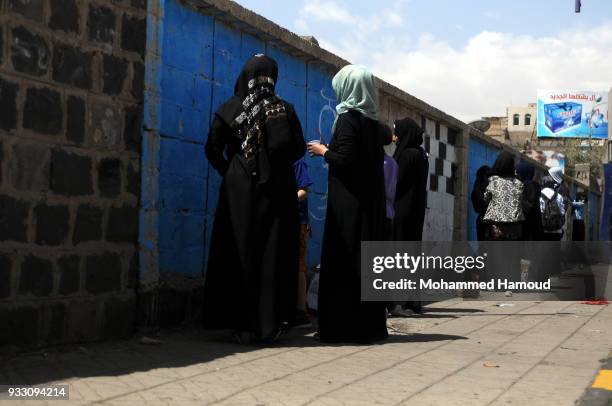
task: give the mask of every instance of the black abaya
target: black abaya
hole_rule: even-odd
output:
[[[396,122],[395,129],[395,134],[398,138],[397,145],[394,157],[398,164],[398,176],[395,201],[394,236],[395,241],[421,241],[422,237],[427,201],[427,182],[429,166],[426,154],[420,146],[423,141],[423,130],[412,120],[407,118]]]
[[[491,173],[491,167],[484,165],[477,170],[476,177],[471,195],[471,200],[474,211],[477,213],[476,227],[477,233],[477,241],[484,241],[488,240],[488,229],[489,225],[484,222],[483,219],[489,203],[483,198],[488,184],[488,179]]]
[[[305,145],[299,121],[291,105],[280,101],[286,112],[274,118],[274,122],[267,121],[258,148],[259,153],[249,162],[244,155],[242,139],[231,124],[231,117],[239,111],[240,101],[238,93],[222,106],[215,116],[206,145],[206,154],[212,166],[223,176],[213,228],[205,287],[204,324],[206,328],[229,329],[254,333],[257,338],[271,337],[284,323],[290,322],[295,313],[297,285],[299,222],[293,163],[305,153]]]
[[[387,338],[385,302],[362,302],[360,296],[361,292],[360,261],[361,241],[383,241],[386,214],[383,163],[382,147],[383,141],[376,121],[366,118],[359,112],[352,110],[339,116],[334,134],[324,158],[329,165],[328,200],[323,241],[319,288],[319,330],[321,342],[352,342],[367,343]]]

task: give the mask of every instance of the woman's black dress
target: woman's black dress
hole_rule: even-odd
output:
[[[421,241],[422,237],[427,203],[427,183],[429,164],[425,151],[421,147],[423,140],[423,130],[410,118],[396,121],[395,130],[398,140],[394,157],[398,165],[398,177],[396,189],[394,227],[394,241]]]
[[[297,285],[299,220],[293,163],[305,154],[305,145],[299,120],[292,106],[284,102],[287,116],[285,128],[279,130],[290,134],[290,139],[282,142],[283,146],[275,145],[283,151],[268,162],[269,178],[263,185],[260,178],[253,177],[245,159],[241,153],[241,141],[232,130],[225,117],[232,116],[223,113],[237,104],[233,97],[216,113],[206,146],[206,154],[212,166],[223,176],[212,234],[205,287],[204,324],[206,328],[229,329],[254,332],[259,338],[269,337],[283,323],[291,321],[295,313]],[[265,150],[278,139],[278,133],[268,128]]]
[[[350,342],[367,343],[387,338],[385,302],[362,302],[360,297],[361,291],[360,262],[361,241],[383,241],[386,214],[382,147],[383,141],[376,121],[366,118],[359,112],[352,110],[339,116],[334,134],[325,157],[329,167],[327,212],[324,231],[319,288],[319,330],[321,342]]]

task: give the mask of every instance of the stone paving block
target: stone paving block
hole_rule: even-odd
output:
[[[162,347],[145,347],[130,341],[91,346],[76,354],[65,353],[43,357],[21,358],[7,366],[0,365],[0,376],[28,382],[43,381],[45,376],[68,377],[74,402],[99,402],[106,405],[197,405],[210,404],[239,405],[386,405],[390,404],[421,405],[509,405],[573,404],[590,384],[598,368],[599,359],[606,357],[611,346],[612,309],[608,307],[592,307],[570,303],[524,303],[511,308],[500,308],[485,304],[456,303],[446,307],[437,305],[430,315],[455,314],[456,318],[410,318],[405,321],[424,328],[413,334],[395,334],[383,345],[359,346],[323,345],[296,335],[283,339],[276,347],[240,346],[227,342],[227,334],[181,333],[169,336]],[[564,365],[562,356],[569,351],[574,355]],[[462,312],[457,309],[469,310],[468,305],[485,312]],[[478,345],[474,339],[485,340],[485,345]],[[485,361],[500,368],[484,367]],[[458,347],[461,342],[471,345]]]
[[[590,382],[594,374],[594,370],[568,367],[545,365],[538,365],[497,399],[493,404],[498,405],[507,405],[508,403],[519,404],[538,404],[573,405],[585,388]]]

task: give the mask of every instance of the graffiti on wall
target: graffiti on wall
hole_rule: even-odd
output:
[[[318,118],[318,125],[316,131],[316,138],[313,138],[327,145],[331,141],[331,137],[333,124],[336,118],[337,114],[333,105],[335,102],[335,97],[331,98],[326,95],[325,89],[321,89],[319,93],[325,103],[321,108]],[[325,192],[311,195],[309,211],[311,221],[324,221],[327,204],[327,184],[325,184]],[[311,160],[311,165],[318,166],[321,171],[325,173],[328,171],[328,165],[324,159],[318,158]]]

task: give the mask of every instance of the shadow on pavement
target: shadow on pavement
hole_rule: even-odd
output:
[[[295,330],[272,345],[240,345],[230,342],[229,333],[223,332],[206,332],[202,330],[176,332],[163,332],[159,338],[163,343],[157,346],[141,345],[137,339],[86,344],[20,355],[0,361],[0,384],[11,385],[34,385],[57,381],[61,382],[73,378],[96,377],[127,375],[133,373],[184,367],[199,364],[198,368],[203,373],[215,369],[207,363],[217,359],[267,349],[262,354],[223,364],[224,367],[255,359],[269,357],[306,347],[325,346],[341,346],[345,344],[333,344],[321,343],[306,334],[313,331],[303,330]],[[414,334],[391,335],[387,340],[374,345],[383,345],[388,343],[446,341],[451,340],[465,339],[465,337],[440,334]]]
[[[435,308],[427,307],[426,309],[426,313],[477,313],[481,313],[486,311],[482,309],[458,308]]]

